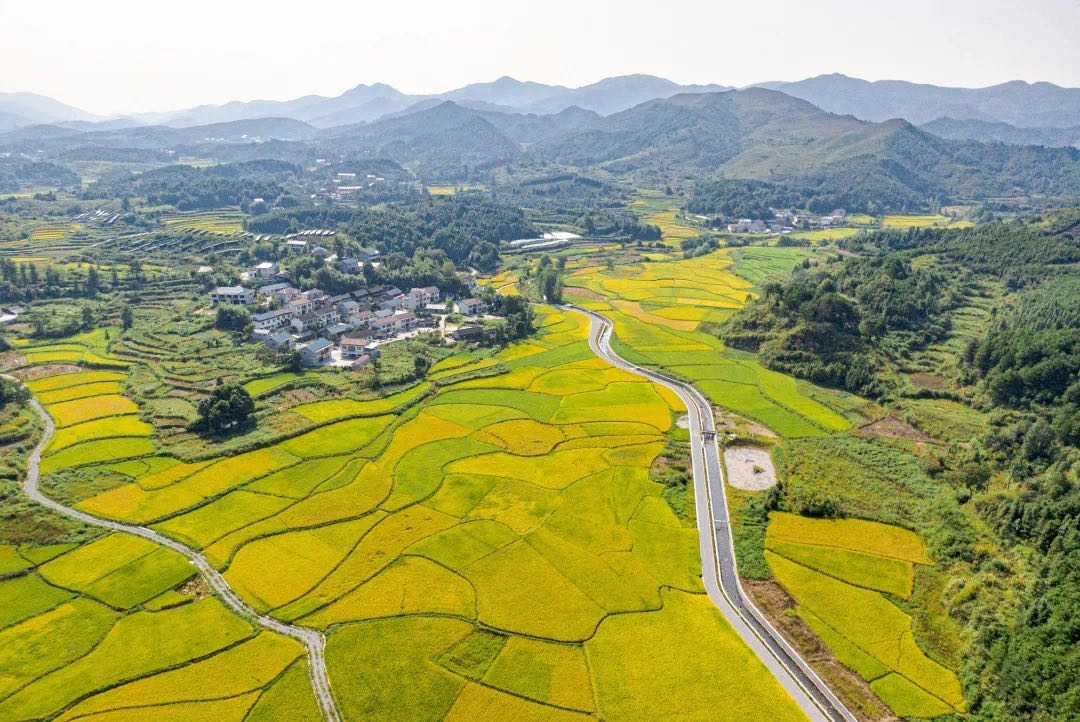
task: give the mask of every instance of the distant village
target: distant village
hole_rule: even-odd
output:
[[[310,366],[331,365],[359,369],[377,357],[382,344],[426,330],[445,332],[445,317],[452,311],[478,322],[490,311],[488,304],[478,298],[448,299],[437,286],[415,287],[406,291],[390,285],[373,286],[333,296],[320,289],[299,290],[284,278],[276,262],[261,262],[240,277],[246,285],[218,287],[211,290],[212,305],[230,304],[250,308],[253,338],[273,350],[286,353],[298,350],[303,364]],[[312,246],[304,239],[288,238],[284,243],[289,253],[309,253],[345,273],[360,274],[363,263],[378,263],[379,251],[375,249],[360,249],[355,256],[338,259],[321,246]],[[488,332],[478,323],[459,326],[445,335],[460,341],[482,340]],[[470,291],[479,291],[479,286],[473,273],[463,273],[458,275]]]
[[[835,209],[828,215],[817,215],[787,210],[776,210],[771,220],[753,219],[739,219],[720,227],[713,227],[712,230],[733,233],[772,233],[787,234],[799,230],[818,228],[829,228],[843,225],[847,222],[846,211],[842,209]],[[697,219],[711,223],[717,223],[719,219],[697,214]]]

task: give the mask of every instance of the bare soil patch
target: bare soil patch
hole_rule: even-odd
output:
[[[934,374],[922,372],[912,374],[908,377],[913,384],[918,387],[923,389],[940,391],[945,390],[949,387],[949,383],[944,379]]]
[[[24,355],[14,352],[9,352],[0,354],[0,370],[6,370],[15,368],[24,365],[26,362],[26,358]]]
[[[687,414],[683,414],[676,420],[676,424],[678,428],[683,429],[689,429],[689,418]]]
[[[897,719],[871,690],[868,683],[852,671],[837,661],[830,650],[805,623],[796,611],[797,604],[779,584],[772,580],[743,580],[743,585],[749,595],[761,611],[826,682],[854,715],[863,722],[890,722]]]
[[[180,593],[187,596],[191,596],[196,599],[200,599],[210,594],[211,591],[205,579],[200,575],[196,575],[179,589]]]
[[[936,439],[915,427],[895,414],[891,414],[881,419],[865,425],[859,428],[858,432],[862,437],[871,438],[879,436],[928,443],[935,443]]]
[[[83,368],[73,365],[52,364],[54,365],[48,365],[34,366],[14,371],[12,375],[24,381],[32,380],[43,377],[70,373],[81,372]]]
[[[764,490],[775,485],[777,481],[775,470],[771,456],[767,449],[756,447],[731,447],[724,450],[724,461],[727,472],[728,483],[737,488],[752,491]]]
[[[779,438],[775,432],[759,423],[718,407],[713,407],[714,418],[717,429],[727,428],[750,435],[771,438]]]
[[[567,286],[563,288],[564,293],[593,300],[605,300],[605,297],[589,289],[583,287]]]

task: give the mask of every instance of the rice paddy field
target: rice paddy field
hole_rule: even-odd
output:
[[[869,683],[871,690],[899,717],[933,718],[964,711],[964,700],[959,681],[953,672],[927,655],[916,642],[912,617],[891,599],[911,600],[916,567],[931,565],[921,541],[914,533],[894,526],[861,520],[820,520],[773,512],[765,540],[765,557],[776,578],[798,603],[797,613],[842,663]]]
[[[227,235],[243,232],[245,215],[238,211],[224,211],[180,213],[162,217],[164,222],[169,229],[178,230],[203,231],[216,234]]]
[[[705,233],[706,229],[678,218],[679,209],[670,198],[655,196],[645,196],[633,202],[631,208],[640,215],[643,223],[657,226],[661,229],[662,239],[665,243],[670,243],[676,246],[683,240],[690,238],[695,238]]]
[[[621,266],[612,271],[582,263],[567,278],[566,298],[610,317],[615,325],[616,349],[626,358],[639,364],[666,369],[692,382],[718,405],[756,421],[787,437],[818,436],[848,429],[852,424],[840,411],[801,393],[793,378],[765,369],[748,354],[727,349],[715,335],[706,331],[710,324],[722,323],[734,311],[742,307],[768,279],[789,275],[792,268],[814,252],[800,248],[751,247],[742,249],[726,249],[688,260],[645,261],[635,266]],[[830,395],[821,389],[815,396],[826,400]]]
[[[330,682],[345,719],[456,718],[637,719],[722,717],[767,720],[802,720],[801,712],[703,594],[697,531],[677,515],[648,473],[682,411],[667,392],[598,360],[587,347],[588,320],[577,314],[538,307],[539,334],[490,356],[460,353],[432,368],[431,379],[381,399],[294,400],[285,383],[260,378],[261,403],[292,405],[283,413],[316,425],[283,441],[235,454],[195,460],[171,457],[139,421],[140,409],[115,389],[141,371],[83,370],[42,377],[30,383],[62,424],[44,459],[48,472],[72,467],[110,480],[101,488],[87,487],[75,506],[93,514],[145,525],[200,550],[250,605],[279,619],[325,631]],[[48,553],[0,549],[0,569],[14,568],[16,577],[0,579],[20,602],[0,613],[14,617],[0,632],[0,718],[317,719],[300,648],[229,613],[212,597],[193,592],[193,570],[183,558],[127,536],[113,535]],[[458,370],[480,365],[492,375],[455,382]]]

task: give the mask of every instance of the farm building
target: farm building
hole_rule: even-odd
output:
[[[286,306],[282,308],[252,315],[252,323],[256,329],[277,329],[289,325],[292,318],[293,313],[292,309]]]
[[[319,338],[313,341],[301,349],[300,353],[304,364],[307,365],[317,365],[322,363],[329,359],[334,346],[328,339]]]
[[[464,315],[477,315],[485,313],[488,309],[486,304],[479,299],[475,298],[463,299],[456,304],[459,312]]]
[[[269,334],[262,342],[269,348],[282,351],[291,351],[295,346],[295,340],[289,332],[285,331],[278,332]]]
[[[357,359],[364,354],[377,353],[377,351],[369,338],[356,335],[346,335],[340,339],[341,354],[343,359]]]
[[[240,286],[233,286],[229,287],[219,287],[215,288],[211,295],[212,304],[227,303],[236,304],[245,306],[250,305],[255,301],[256,294],[254,290],[245,288]]]

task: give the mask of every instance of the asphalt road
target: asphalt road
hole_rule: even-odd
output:
[[[29,402],[43,420],[45,427],[43,436],[30,455],[27,466],[27,475],[23,485],[24,492],[36,502],[58,513],[88,524],[141,537],[182,554],[192,562],[220,600],[240,616],[261,627],[298,640],[306,647],[312,685],[324,717],[329,722],[340,722],[340,717],[330,687],[326,671],[324,656],[325,638],[319,631],[287,624],[268,616],[259,614],[240,598],[211,564],[198,552],[176,541],[147,528],[102,519],[62,504],[42,494],[38,487],[40,456],[53,435],[55,428],[52,418],[34,398]],[[10,376],[3,375],[17,383],[22,383]]]
[[[745,593],[738,576],[726,502],[724,479],[711,405],[700,392],[689,385],[627,362],[611,349],[612,322],[600,314],[571,305],[566,307],[589,316],[591,326],[589,341],[592,351],[615,366],[647,378],[668,388],[678,395],[688,409],[697,519],[703,565],[702,576],[707,593],[730,624],[769,669],[810,719],[822,722],[855,722],[855,718],[829,688],[761,613]]]

